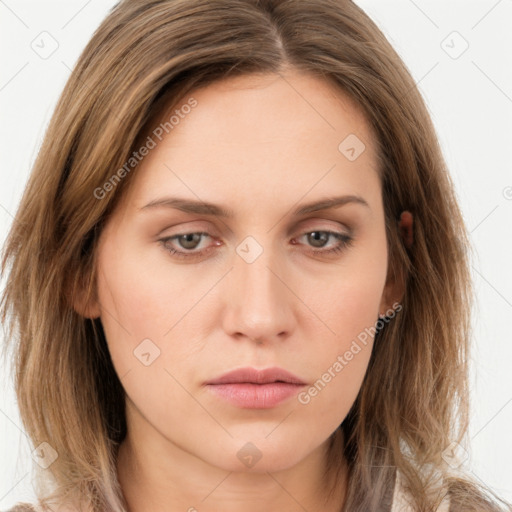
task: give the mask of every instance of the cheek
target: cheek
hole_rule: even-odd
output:
[[[373,340],[386,277],[387,261],[385,257],[385,245],[375,248],[374,254],[383,254],[382,258],[372,257],[370,251],[365,255],[357,255],[353,264],[348,264],[329,280],[329,285],[325,287],[310,286],[307,294],[308,304],[330,329],[322,329],[321,350],[316,351],[311,361],[315,369],[316,381],[299,398],[299,402],[318,409],[318,413],[330,415],[333,420],[336,415],[346,415],[357,395],[365,375],[373,346]]]
[[[198,279],[197,270],[193,270],[192,266],[171,264],[162,249],[153,247],[142,249],[128,244],[121,249],[121,240],[115,238],[99,254],[98,295],[102,310],[101,319],[116,372],[121,376],[134,369],[139,369],[149,359],[152,368],[168,369],[179,374],[190,364],[200,347],[193,339],[212,317],[211,304],[206,295],[219,279],[218,272],[213,272]],[[148,354],[145,361],[140,359],[141,353]]]
[[[125,366],[130,362],[129,355],[133,360],[133,350],[145,339],[154,340],[156,344],[162,335],[172,324],[172,309],[170,305],[170,289],[162,278],[161,270],[143,259],[132,246],[123,246],[121,240],[115,238],[103,247],[98,259],[98,296],[102,311],[101,320],[114,362],[125,360]]]
[[[324,322],[329,329],[324,329],[327,349],[342,351],[348,349],[350,342],[376,324],[385,284],[387,267],[386,246],[379,246],[375,244],[373,248],[364,252],[355,252],[334,272],[322,279],[321,286],[319,281],[304,284],[303,295],[308,297],[308,305]]]
[[[342,420],[349,410],[357,396],[366,372],[373,345],[374,328],[377,320],[381,289],[374,284],[365,288],[359,280],[353,284],[346,282],[337,288],[337,295],[330,298],[319,311],[323,311],[323,320],[334,333],[324,330],[326,332],[317,343],[321,346],[321,350],[317,350],[311,359],[311,363],[314,367],[315,381],[298,397],[300,403],[315,409],[316,413],[330,417],[332,421]]]

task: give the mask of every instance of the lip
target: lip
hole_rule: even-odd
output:
[[[229,372],[217,378],[206,382],[206,384],[214,385],[219,384],[234,384],[241,383],[264,384],[279,382],[283,382],[293,384],[305,385],[305,382],[295,375],[279,367],[274,367],[262,369],[259,370],[251,367],[244,367]]]
[[[295,375],[279,367],[275,367],[258,370],[249,367],[234,370],[205,383],[206,387],[218,397],[223,399],[240,408],[255,409],[268,409],[276,406],[295,395],[306,383]]]

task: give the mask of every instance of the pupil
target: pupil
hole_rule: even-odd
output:
[[[181,240],[181,244],[184,248],[188,249],[192,249],[196,246],[198,241],[197,238],[201,236],[201,235],[194,233],[190,234],[182,235]],[[196,240],[193,239],[196,238]]]
[[[315,243],[311,244],[317,247],[320,247],[324,245],[328,234],[323,232],[314,232],[310,233],[310,239]],[[314,245],[319,241],[322,242],[318,245]]]

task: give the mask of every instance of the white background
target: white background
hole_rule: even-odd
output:
[[[512,502],[512,443],[510,434],[512,421],[512,373],[509,367],[512,356],[512,343],[509,326],[512,315],[512,155],[512,0],[455,1],[451,0],[357,0],[359,4],[381,28],[404,60],[427,102],[452,174],[476,255],[472,268],[477,294],[477,307],[473,314],[474,330],[472,361],[472,408],[470,457],[467,463],[475,475],[506,499]],[[17,0],[0,0],[0,230],[0,243],[3,243],[56,101],[80,53],[101,21],[116,2],[112,0],[21,1]],[[8,369],[0,367],[0,509],[7,509],[19,500],[32,501],[30,445],[21,425]],[[45,38],[45,48],[58,44],[56,51],[45,60],[31,48],[40,41]],[[39,36],[44,30],[57,41],[53,44],[48,35]],[[469,48],[456,59],[465,44]]]

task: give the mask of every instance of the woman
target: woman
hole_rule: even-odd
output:
[[[453,457],[454,448],[465,440],[468,420],[467,359],[471,290],[467,258],[469,242],[431,121],[412,77],[378,28],[355,4],[346,1],[166,0],[120,2],[95,33],[70,77],[53,117],[7,241],[2,269],[11,268],[2,301],[3,322],[9,313],[11,335],[18,334],[15,359],[17,396],[22,419],[41,460],[38,510],[139,511],[146,510],[473,511],[501,511],[488,492],[463,473]]]

